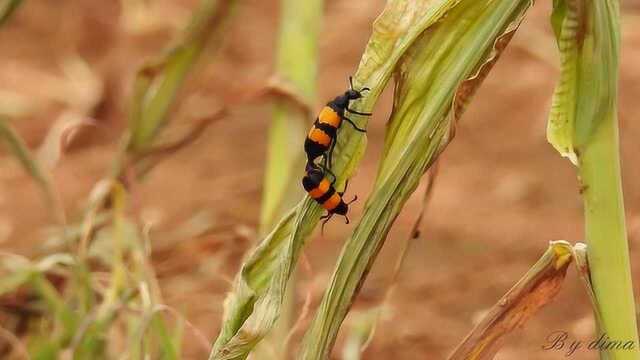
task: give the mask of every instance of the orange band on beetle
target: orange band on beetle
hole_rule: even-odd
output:
[[[340,124],[342,119],[340,117],[331,107],[325,106],[321,111],[319,115],[318,116],[319,123],[322,123],[327,124],[335,128],[338,128]]]
[[[309,195],[314,199],[320,198],[321,197],[327,192],[331,185],[327,178],[324,178],[317,187],[309,192]]]
[[[324,146],[328,146],[331,142],[331,137],[328,135],[323,131],[321,129],[313,128],[310,132],[308,136],[311,140]]]
[[[341,200],[341,196],[336,193],[333,195],[324,203],[322,205],[327,211],[331,211],[337,207],[340,204]]]

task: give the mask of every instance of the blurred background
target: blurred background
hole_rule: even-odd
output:
[[[582,240],[582,205],[574,169],[546,142],[546,119],[558,70],[558,58],[548,18],[552,1],[539,1],[533,9],[460,121],[455,139],[440,158],[438,176],[419,239],[413,242],[388,302],[381,304],[392,281],[393,267],[421,205],[422,186],[400,215],[346,322],[336,349],[336,359],[355,316],[384,305],[376,336],[364,355],[365,359],[443,358],[466,334],[477,320],[517,281],[545,250],[549,241],[562,239],[574,242]],[[143,62],[162,52],[187,22],[197,0],[128,0],[116,1],[62,0],[54,1],[27,1],[0,31],[0,114],[6,114],[31,148],[52,167],[54,185],[70,218],[79,213],[95,183],[108,173],[127,119],[126,109],[135,73]],[[131,187],[132,214],[150,227],[153,263],[165,303],[183,314],[204,338],[213,340],[219,330],[224,298],[244,254],[257,240],[266,144],[272,106],[264,100],[234,108],[228,117],[211,125],[196,141],[160,163],[143,181]],[[204,53],[195,76],[189,77],[170,120],[175,123],[190,121],[195,113],[208,111],[265,82],[273,73],[280,4],[274,0],[242,1],[216,55]],[[634,119],[640,108],[640,0],[622,0],[622,47],[619,102],[623,174],[628,229],[636,293],[640,287],[640,172],[637,160],[640,149],[640,123]],[[371,25],[384,6],[383,0],[327,0],[320,39],[319,92],[314,111],[346,88],[348,78],[355,70],[370,33]],[[4,148],[0,150],[0,250],[32,257],[46,252],[51,221],[37,187]],[[540,350],[548,334],[563,329],[574,338],[589,341],[593,338],[592,314],[586,293],[571,267],[560,295],[525,327],[509,337],[497,359],[563,359],[565,354]],[[312,308],[318,304],[342,245],[353,226],[336,219],[328,224],[323,237],[317,231],[308,243],[298,277],[298,310],[309,293]],[[377,106],[368,128],[369,146],[364,160],[350,184],[349,192],[363,199],[353,205],[351,219],[357,221],[374,176],[391,105],[391,91],[387,91]],[[92,119],[94,125],[67,135],[58,155],[47,139],[57,139],[69,119]],[[188,330],[184,341],[188,358],[203,359],[209,349]],[[595,354],[584,351],[573,355],[578,359],[595,359]]]

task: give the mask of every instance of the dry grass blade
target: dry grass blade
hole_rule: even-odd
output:
[[[184,134],[181,134],[179,139],[169,142],[156,144],[151,148],[142,151],[135,156],[134,162],[137,166],[135,173],[138,178],[141,178],[161,162],[165,159],[187,146],[191,144],[201,137],[210,126],[225,118],[228,114],[227,108],[223,108],[209,116],[201,118],[195,121]]]
[[[200,4],[193,13],[189,24],[182,34],[181,39],[162,56],[157,60],[147,63],[140,68],[133,85],[133,92],[129,109],[129,132],[124,135],[121,141],[119,155],[114,159],[110,181],[121,181],[127,186],[130,182],[130,175],[139,175],[129,165],[138,165],[142,167],[139,176],[144,174],[159,161],[160,157],[156,157],[145,164],[144,160],[151,154],[175,151],[197,138],[206,128],[224,115],[225,110],[199,121],[183,139],[164,149],[162,145],[154,150],[154,143],[158,134],[166,124],[168,115],[179,91],[188,74],[209,44],[219,45],[223,33],[236,5],[236,0],[221,1],[211,0],[201,0]],[[105,205],[107,192],[103,192],[100,197],[94,200],[94,209],[85,216],[84,224],[90,223]]]
[[[544,306],[550,302],[557,294],[561,288],[568,267],[571,262],[573,249],[569,243],[564,241],[551,242],[548,249],[538,261],[489,311],[480,322],[467,336],[448,358],[450,360],[485,360],[492,359],[500,348],[506,336],[512,331],[522,326]]]
[[[47,204],[50,208],[54,217],[59,223],[63,224],[65,218],[62,207],[52,185],[49,175],[38,162],[16,131],[11,127],[6,118],[0,116],[0,141],[5,143],[10,153],[17,159],[28,174],[34,179],[41,189],[46,199]]]
[[[602,316],[599,309],[600,309],[592,284],[587,254],[587,245],[583,243],[576,243],[573,248],[573,256],[578,273],[590,299],[591,303],[597,323],[598,324],[602,324]]]
[[[48,132],[45,138],[37,151],[36,155],[39,163],[45,168],[51,170],[59,163],[65,151],[71,142],[74,136],[81,128],[91,126],[97,126],[96,122],[72,112],[66,112],[57,119]]]
[[[306,119],[310,119],[314,116],[313,111],[313,106],[310,99],[307,99],[294,85],[278,76],[276,75],[268,79],[265,85],[262,87],[251,96],[254,98],[270,98],[276,101],[284,103],[302,113],[305,115]]]
[[[135,83],[130,115],[130,137],[128,147],[131,152],[136,153],[151,146],[154,138],[166,122],[169,111],[184,80],[208,44],[219,41],[237,1],[232,0],[226,1],[202,0],[199,7],[195,11],[190,24],[182,35],[182,39],[161,58],[143,66],[138,73]]]
[[[228,115],[228,110],[224,108],[219,110],[210,116],[204,117],[197,120],[190,127],[178,140],[172,142],[160,144],[144,152],[140,155],[141,157],[152,156],[166,156],[178,151],[198,139],[208,127],[222,119]]]

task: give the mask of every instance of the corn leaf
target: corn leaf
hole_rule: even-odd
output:
[[[405,56],[399,68],[393,111],[386,137],[383,157],[372,193],[366,203],[363,217],[344,247],[317,313],[306,335],[302,359],[324,359],[328,357],[341,324],[378,253],[396,217],[419,183],[422,176],[451,139],[455,123],[472,95],[489,71],[514,33],[532,1],[461,1],[438,23],[427,29]]]
[[[225,314],[221,331],[210,354],[210,359],[244,359],[272,327],[280,312],[287,283],[306,239],[318,223],[322,210],[311,198],[305,197],[297,206],[286,213],[270,234],[250,253],[234,282],[234,286],[225,303]],[[398,62],[422,31],[435,22],[458,1],[434,1],[394,1],[387,6],[374,24],[373,32],[354,78],[356,88],[366,86],[372,89],[362,101],[353,105],[354,110],[365,112],[372,109],[391,76]],[[367,137],[348,128],[339,135],[335,152],[333,171],[338,177],[336,185],[339,189],[344,186],[344,181],[351,176],[364,153]],[[360,128],[366,124],[365,117],[358,120]]]
[[[555,0],[551,20],[560,53],[561,74],[553,96],[547,131],[548,140],[560,153],[577,165],[578,157],[576,152],[587,143],[591,135],[605,116],[615,109],[618,77],[619,30],[612,18],[618,11],[616,1],[586,2],[582,0]]]
[[[551,242],[547,250],[543,255],[531,268],[487,313],[448,358],[450,360],[486,360],[493,359],[509,333],[521,327],[545,305],[552,301],[560,290],[566,274],[567,269],[572,259],[573,250],[570,244],[564,241]]]

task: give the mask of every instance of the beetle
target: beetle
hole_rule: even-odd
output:
[[[357,131],[365,133],[366,130],[358,127],[353,121],[346,116],[346,112],[358,115],[367,116],[373,115],[370,113],[364,113],[349,109],[349,102],[362,98],[362,93],[371,89],[364,87],[359,90],[353,89],[353,82],[352,77],[349,77],[350,88],[341,95],[326,104],[320,112],[315,121],[305,140],[304,147],[307,158],[307,168],[312,167],[317,158],[323,156],[324,168],[331,167],[331,156],[336,143],[337,134],[344,121],[348,122]]]
[[[318,167],[310,166],[302,180],[303,188],[308,192],[309,196],[321,205],[328,213],[320,218],[323,220],[322,229],[324,231],[324,226],[331,218],[335,214],[341,215],[345,217],[346,224],[349,224],[348,212],[350,204],[357,200],[357,195],[350,202],[345,202],[343,196],[344,192],[338,192],[335,188],[335,176],[331,182],[325,175],[325,171]],[[345,191],[348,184],[345,185]]]

